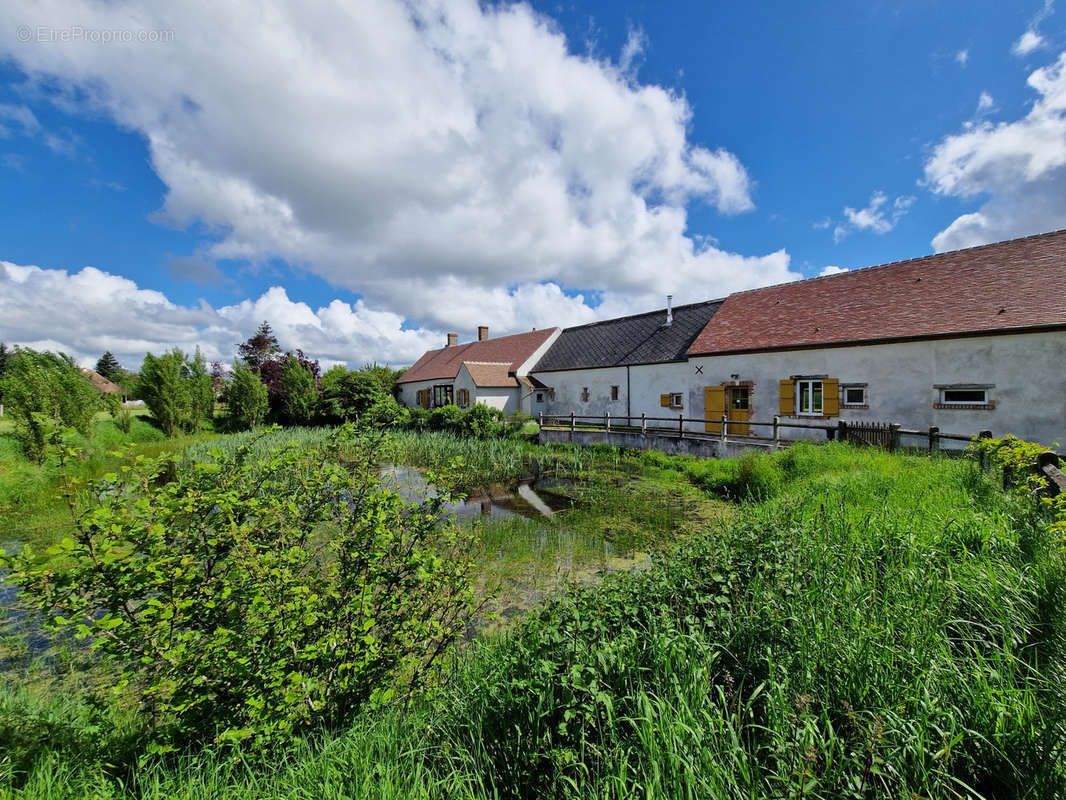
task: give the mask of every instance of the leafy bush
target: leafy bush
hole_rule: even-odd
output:
[[[457,433],[480,439],[487,439],[499,437],[505,432],[504,413],[499,410],[480,403],[475,403],[463,416],[459,421]]]
[[[16,347],[13,357],[8,357],[0,393],[4,398],[5,409],[14,422],[16,434],[27,456],[38,463],[43,463],[48,443],[59,441],[64,429],[73,429],[83,435],[90,435],[92,416],[101,406],[98,392],[68,356]]]
[[[279,411],[280,420],[289,425],[307,425],[312,421],[318,406],[318,391],[315,373],[293,355],[289,354],[282,363],[280,377],[278,381],[279,391]]]
[[[146,353],[138,380],[138,391],[160,427],[169,438],[181,432],[195,431],[204,419],[212,415],[215,401],[212,380],[202,356],[198,349],[191,360],[178,348],[159,356]]]
[[[73,630],[118,663],[122,680],[135,690],[145,711],[176,741],[256,739],[259,745],[341,725],[364,703],[414,691],[432,673],[451,642],[463,631],[472,608],[464,532],[437,523],[448,492],[412,506],[378,484],[375,440],[344,427],[321,448],[290,448],[252,459],[250,444],[231,455],[217,450],[211,462],[193,464],[173,482],[165,482],[167,462],[144,459],[92,487],[92,501],[77,516],[74,535],[38,558],[28,548],[2,561],[26,597],[50,617],[52,627]],[[437,476],[434,483],[447,486],[448,476]]]
[[[235,362],[231,380],[227,389],[228,426],[233,430],[246,430],[261,425],[268,411],[268,391],[257,375],[240,362]]]

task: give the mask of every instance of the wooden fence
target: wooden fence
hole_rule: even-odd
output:
[[[628,433],[686,439],[750,440],[754,443],[786,446],[797,440],[784,435],[790,430],[812,430],[824,432],[827,440],[836,439],[893,450],[899,448],[904,437],[919,439],[919,447],[930,450],[939,450],[943,441],[969,442],[975,437],[971,434],[942,433],[936,425],[924,430],[903,429],[898,423],[858,423],[839,421],[831,424],[793,421],[776,416],[770,421],[730,420],[724,415],[719,418],[687,417],[681,414],[675,417],[652,417],[643,412],[639,417],[605,414],[601,415],[539,414],[541,428],[576,431],[583,430]],[[697,431],[685,428],[694,425],[702,426],[705,430]],[[991,432],[983,431],[978,436],[991,436]],[[751,431],[763,430],[763,436]]]

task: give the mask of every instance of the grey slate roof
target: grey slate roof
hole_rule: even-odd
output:
[[[722,304],[722,299],[674,307],[673,312],[673,323],[668,327],[664,325],[666,318],[665,309],[565,329],[530,372],[539,372],[684,361],[688,348]]]

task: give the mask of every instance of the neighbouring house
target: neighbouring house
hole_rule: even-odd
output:
[[[82,367],[81,371],[101,394],[117,395],[124,404],[128,400],[124,389],[117,384],[93,370]]]
[[[460,344],[456,333],[448,333],[446,346],[426,353],[398,379],[403,404],[410,407],[432,408],[451,404],[465,409],[477,403],[499,409],[509,416],[516,412],[535,413],[534,403],[539,383],[529,376],[530,369],[547,350],[559,335],[561,329],[551,328],[489,339],[487,326],[479,326],[477,341]]]
[[[641,314],[565,328],[533,369],[532,376],[548,387],[535,393],[535,409],[550,414],[602,415],[608,413],[615,417],[640,417],[642,412],[655,417],[693,416],[688,374],[687,350],[722,305],[720,300],[671,307],[668,297],[668,308]]]
[[[689,383],[700,404],[693,411],[710,418],[769,420],[776,414],[789,421],[827,420],[895,422],[912,429],[936,426],[945,432],[968,434],[988,429],[998,436],[1008,433],[1047,444],[1066,443],[1066,230],[731,294],[688,349]]]

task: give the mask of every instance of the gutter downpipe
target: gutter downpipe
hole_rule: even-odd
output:
[[[627,381],[627,427],[631,420],[632,413],[631,406],[631,393],[630,370],[630,366],[626,365]]]

